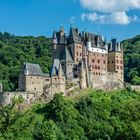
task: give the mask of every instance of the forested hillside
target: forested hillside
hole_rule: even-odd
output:
[[[51,40],[52,39],[41,36],[40,37],[26,36],[24,37],[11,35],[11,34],[6,32],[4,33],[0,33],[0,82],[2,82],[3,83],[4,91],[14,91],[17,89],[18,83],[17,85],[18,80],[18,76],[20,72],[21,67],[24,62],[31,62],[40,64],[43,71],[44,72],[48,74],[52,59],[51,56],[52,55],[51,50],[52,49],[51,44]],[[133,38],[128,40],[123,41],[125,57],[125,80],[126,82],[130,82],[133,84],[140,84],[140,36],[137,36]]]
[[[38,37],[28,36],[23,37],[11,35],[11,34],[6,32],[4,33],[0,33],[0,80],[3,84],[4,88],[4,90],[12,91],[17,89],[18,76],[20,72],[21,67],[24,62],[31,62],[40,64],[43,71],[43,72],[48,73],[51,63],[52,59],[51,58],[51,39],[42,36]]]
[[[46,104],[34,104],[30,109],[22,111],[16,110],[14,104],[10,106],[0,107],[0,140],[139,140],[140,138],[140,93],[126,89],[118,91],[112,92],[95,91],[91,90],[87,91],[83,91],[74,98],[65,97],[60,94],[56,94],[53,100]],[[14,102],[18,102],[22,100],[18,100]]]
[[[125,81],[129,82],[133,84],[140,85],[140,35],[139,35],[135,37],[134,38],[123,41],[124,48],[125,64]]]

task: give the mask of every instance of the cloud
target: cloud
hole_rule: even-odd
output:
[[[81,3],[83,7],[89,9],[89,10],[93,10],[103,12],[109,13],[114,12],[127,11],[131,9],[140,9],[140,0],[80,0]]]
[[[94,12],[87,14],[83,13],[81,17],[82,21],[86,20],[87,19],[93,22],[98,22],[104,24],[121,24],[123,25],[128,24],[133,21],[135,21],[139,18],[136,16],[127,16],[127,15],[124,11],[122,12],[115,12],[111,14],[100,14],[96,12]]]
[[[89,13],[83,13],[82,16],[82,20],[88,19],[89,20],[98,22],[103,23],[123,24],[128,24],[133,21],[135,21],[139,18],[135,15],[131,16],[128,16],[127,14],[130,10],[139,9],[140,9],[140,0],[80,0],[80,2],[83,8],[87,9],[91,12]]]

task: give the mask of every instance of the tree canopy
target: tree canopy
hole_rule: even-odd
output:
[[[140,35],[137,35],[137,36],[131,39],[130,39],[123,41],[124,50],[125,66],[125,81],[128,82],[129,82],[136,85],[140,85]]]
[[[140,139],[140,93],[133,91],[130,89],[122,89],[124,90],[113,91],[107,92],[90,90],[84,92],[88,92],[88,94],[80,96],[81,97],[75,99],[67,97],[65,97],[61,94],[56,94],[53,100],[46,104],[35,104],[30,108],[21,111],[11,106],[6,106],[0,109],[0,139],[5,140],[5,139],[9,140],[27,140],[25,139],[31,140],[35,139],[36,140],[102,140],[125,140]]]

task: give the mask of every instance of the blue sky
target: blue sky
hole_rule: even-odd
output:
[[[127,3],[126,0],[112,0],[112,5],[105,6],[106,3],[101,3],[101,0],[0,0],[0,31],[2,32],[6,31],[12,33],[16,35],[22,35],[22,36],[26,35],[41,36],[39,35],[51,36],[53,29],[58,30],[61,25],[63,25],[67,34],[68,34],[71,23],[73,27],[78,27],[81,31],[84,30],[95,33],[104,35],[108,40],[115,37],[120,40],[127,39],[125,38],[130,38],[140,33],[140,0],[132,0],[132,3]],[[125,1],[122,4],[121,1]],[[107,2],[108,0],[104,0]],[[116,3],[118,4],[116,7]]]

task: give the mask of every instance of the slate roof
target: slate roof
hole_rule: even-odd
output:
[[[65,46],[61,54],[60,55],[60,60],[63,61],[69,62],[73,63],[73,60],[71,55],[67,47]]]
[[[69,43],[80,43],[81,44],[82,43],[82,39],[80,33],[79,33],[77,28],[72,28],[71,26],[70,30],[69,41]]]
[[[59,44],[67,44],[67,38],[65,34],[62,36],[61,37],[60,32],[57,32],[56,35],[58,43]]]
[[[100,47],[104,47],[104,45],[105,45],[103,40],[102,37],[102,36],[95,34],[86,32],[85,35],[86,39],[84,40],[89,41],[91,41],[92,47],[97,47],[97,45],[98,43]]]
[[[59,60],[60,59],[54,59],[53,64],[50,71],[50,76],[58,76],[58,75],[60,68],[61,64]],[[62,69],[62,68],[61,66],[62,75],[64,75],[64,73]]]
[[[121,52],[122,51],[122,47],[119,41],[118,43],[116,39],[112,39],[111,42],[110,41],[108,48],[110,53],[111,51],[115,52],[113,51]]]
[[[22,73],[26,74],[27,70],[28,71],[28,75],[31,76],[45,76],[45,74],[43,73],[39,64],[27,63],[25,63],[23,64]]]

